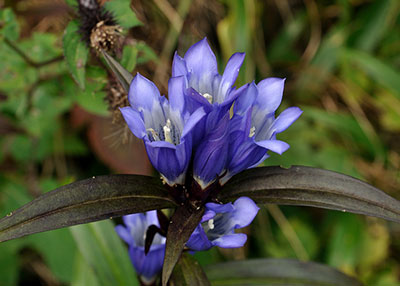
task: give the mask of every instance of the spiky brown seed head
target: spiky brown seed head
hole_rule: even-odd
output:
[[[93,46],[98,52],[101,48],[107,51],[113,48],[118,41],[122,29],[118,26],[116,21],[111,13],[107,11],[103,7],[98,4],[97,0],[78,0],[79,33],[81,34],[83,41],[89,46]]]
[[[91,31],[90,40],[90,44],[98,53],[102,50],[107,51],[113,50],[115,46],[119,45],[122,29],[119,25],[106,25],[104,21],[99,21],[96,25]]]

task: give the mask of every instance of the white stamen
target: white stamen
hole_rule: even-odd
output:
[[[254,136],[255,134],[255,126],[254,126],[250,128],[249,136],[250,138]]]
[[[163,130],[166,143],[167,142],[173,143],[171,136],[171,131],[172,125],[170,119],[167,119],[166,125],[164,127],[163,125]]]
[[[211,218],[208,222],[208,225],[209,229],[212,229],[210,230],[214,229],[215,225],[214,227],[214,220],[212,219]]]
[[[149,132],[150,132],[155,142],[156,141],[160,141],[160,139],[158,134],[153,128],[149,128],[145,130]]]
[[[212,104],[213,98],[209,93],[206,93],[202,94],[203,97],[208,100],[209,103]]]

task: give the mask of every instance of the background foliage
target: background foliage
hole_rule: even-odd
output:
[[[305,111],[301,118],[280,137],[292,146],[283,156],[272,155],[264,164],[289,166],[295,164],[320,167],[348,174],[367,181],[399,199],[400,183],[400,4],[397,0],[273,1],[239,0],[235,1],[183,0],[169,1],[111,0],[104,6],[114,14],[124,29],[124,43],[115,55],[128,70],[141,73],[154,80],[165,94],[172,56],[176,49],[182,54],[196,41],[207,35],[222,67],[234,51],[245,51],[246,57],[237,85],[271,76],[287,77],[282,109],[292,105],[299,106]],[[0,0],[0,152],[0,215],[3,216],[42,193],[78,179],[109,173],[128,173],[153,174],[141,144],[129,134],[116,109],[125,100],[101,59],[80,42],[76,30],[74,1],[26,0],[14,1]],[[265,257],[285,257],[322,262],[355,276],[368,285],[397,285],[400,280],[400,225],[351,214],[297,207],[279,207],[271,205],[260,212],[252,226],[244,230],[251,236],[245,248],[234,250],[213,250],[195,254],[202,265],[221,261]],[[114,221],[104,221],[35,235],[0,244],[0,285],[23,285],[27,284],[60,285],[135,285],[136,281],[124,246],[112,230]]]

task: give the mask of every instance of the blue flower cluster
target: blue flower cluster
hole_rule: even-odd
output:
[[[282,100],[284,79],[274,78],[267,78],[256,84],[252,82],[237,89],[233,87],[244,59],[244,53],[236,53],[230,58],[222,75],[218,71],[216,58],[205,38],[188,49],[183,58],[176,53],[173,60],[172,75],[168,83],[168,99],[161,95],[157,87],[150,81],[138,73],[132,81],[128,97],[131,106],[121,108],[121,112],[131,131],[139,138],[143,139],[151,163],[169,186],[185,185],[188,177],[193,178],[203,191],[216,182],[222,186],[234,175],[246,169],[256,166],[268,157],[267,150],[281,154],[289,148],[288,143],[277,140],[275,135],[287,129],[303,112],[297,107],[288,108],[275,119],[275,112]]]
[[[252,82],[237,89],[233,87],[244,59],[244,53],[236,53],[230,58],[222,75],[218,71],[216,58],[205,38],[188,49],[183,58],[175,53],[172,69],[172,76],[168,83],[168,99],[161,95],[155,84],[139,74],[132,80],[128,97],[131,106],[121,108],[121,112],[131,131],[139,138],[143,139],[150,161],[161,175],[164,182],[174,190],[187,185],[189,200],[196,190],[205,196],[199,199],[203,203],[208,201],[207,197],[213,186],[222,186],[234,175],[246,169],[256,166],[268,157],[268,150],[281,154],[289,148],[289,144],[276,139],[276,135],[285,130],[301,115],[302,111],[297,107],[288,108],[275,118],[275,112],[281,103],[284,86],[284,79],[276,78],[267,78],[256,84]],[[243,197],[224,205],[211,202],[205,203],[205,212],[201,221],[186,244],[193,251],[206,250],[214,246],[233,248],[243,246],[247,238],[245,234],[236,234],[233,230],[249,225],[256,215],[259,209],[251,199]],[[144,242],[147,228],[152,224],[158,225],[155,213],[149,212],[145,214],[137,214],[124,217],[124,221],[127,227],[117,226],[116,231],[130,246],[131,260],[137,271],[145,281],[152,281],[161,269],[165,247],[165,240],[157,236],[147,256],[144,252]]]

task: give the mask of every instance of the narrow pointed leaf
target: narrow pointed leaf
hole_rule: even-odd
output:
[[[209,286],[211,285],[205,273],[202,268],[199,264],[194,258],[194,257],[184,252],[179,260],[173,272],[170,280],[174,286]]]
[[[0,242],[21,237],[26,235],[79,224],[91,222],[132,213],[144,212],[149,210],[175,207],[174,201],[169,195],[161,183],[159,179],[147,176],[133,175],[111,175],[109,176],[101,176],[75,182],[71,184],[63,186],[39,197],[15,211],[0,220]]]
[[[162,285],[166,286],[168,281],[175,266],[179,259],[184,248],[185,244],[196,227],[200,222],[204,211],[203,207],[199,208],[195,208],[189,205],[180,205],[177,209],[171,219],[170,224],[168,228],[167,234],[166,249],[163,268],[162,275]]]
[[[316,207],[362,214],[377,217],[396,222],[400,222],[400,201],[396,200],[380,190],[364,182],[349,176],[334,172],[316,168],[301,166],[294,166],[287,169],[275,167],[262,167],[249,170],[233,177],[220,192],[218,199],[224,202],[231,201],[242,196],[247,196],[253,199],[257,204],[266,204],[270,203],[286,205],[296,205]]]
[[[283,285],[294,285],[333,286],[358,286],[362,285],[359,281],[331,267],[313,262],[303,262],[293,259],[251,259],[253,260],[235,261],[223,263],[214,265],[210,265],[205,268],[206,273],[213,286],[224,285],[236,286],[249,285],[247,286],[256,285]]]
[[[102,53],[106,62],[120,83],[127,93],[129,92],[129,88],[130,84],[133,79],[133,78],[132,74],[128,71],[120,64],[114,59],[104,51],[102,51]]]
[[[153,242],[155,235],[158,234],[163,235],[159,227],[155,225],[150,225],[147,229],[145,236],[145,241],[144,250],[146,255],[147,255]],[[165,237],[165,234],[164,235]]]

